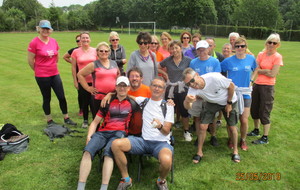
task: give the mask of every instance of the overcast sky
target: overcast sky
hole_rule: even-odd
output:
[[[55,6],[59,7],[73,5],[71,4],[76,4],[85,5],[93,1],[96,1],[94,0],[53,0],[53,1],[55,5]],[[38,0],[38,2],[40,2],[44,7],[49,8],[50,4],[51,4],[52,0]],[[0,0],[0,6],[2,6],[3,0]]]

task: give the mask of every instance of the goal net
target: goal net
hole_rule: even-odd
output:
[[[147,32],[151,32],[150,33],[155,35],[156,33],[156,22],[129,22],[129,36],[132,33],[137,33],[141,31]]]

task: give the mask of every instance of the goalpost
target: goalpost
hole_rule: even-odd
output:
[[[131,25],[134,24],[151,24],[151,26],[154,26],[152,28],[154,32],[154,36],[156,33],[156,22],[150,21],[148,22],[129,22],[129,34],[130,36],[131,29]]]

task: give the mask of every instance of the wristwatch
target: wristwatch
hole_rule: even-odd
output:
[[[227,104],[232,105],[232,101],[227,101]]]

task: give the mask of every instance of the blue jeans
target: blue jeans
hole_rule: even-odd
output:
[[[128,138],[131,144],[131,150],[128,152],[131,154],[139,154],[137,155],[146,154],[153,154],[151,155],[158,159],[159,152],[164,148],[168,148],[173,154],[173,148],[168,142],[164,141],[156,141],[144,140],[142,137],[130,136]]]
[[[91,139],[88,143],[84,149],[84,151],[86,151],[90,153],[93,161],[95,154],[100,151],[103,147],[104,148],[103,153],[104,156],[108,156],[112,158],[113,158],[113,155],[111,149],[111,145],[114,140],[118,138],[124,138],[126,133],[123,131],[98,131],[92,135]]]

